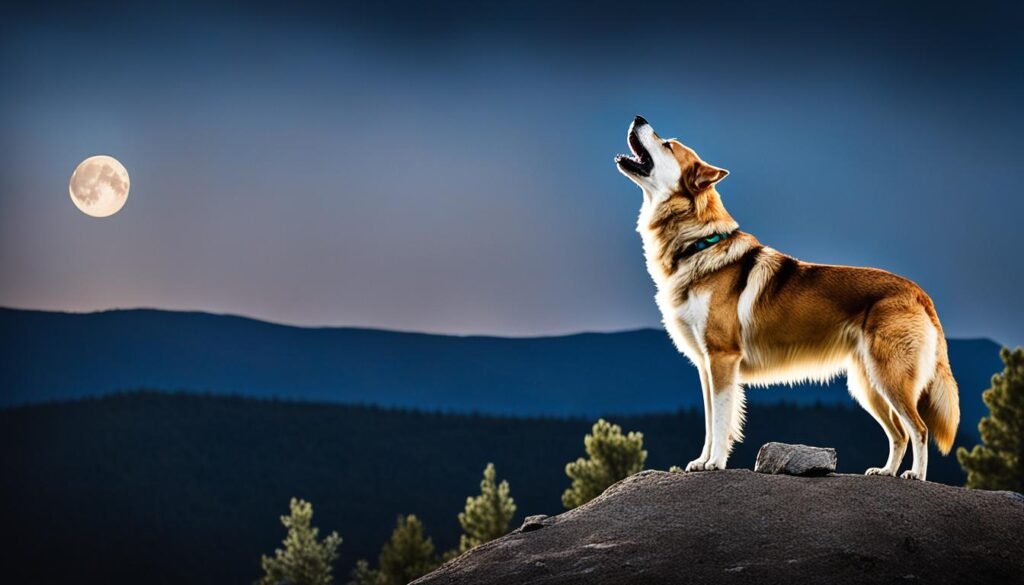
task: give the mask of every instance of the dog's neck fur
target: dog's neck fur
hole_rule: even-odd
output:
[[[670,293],[673,297],[684,296],[691,286],[705,276],[737,260],[749,250],[761,245],[752,235],[740,232],[721,243],[688,257],[683,257],[683,251],[696,241],[714,234],[735,231],[739,225],[726,210],[717,191],[712,187],[695,195],[682,190],[666,197],[658,194],[645,193],[636,228],[642,237],[645,256],[649,273],[662,294]]]

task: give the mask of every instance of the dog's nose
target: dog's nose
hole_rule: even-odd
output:
[[[636,115],[633,121],[634,127],[640,127],[648,124],[647,120],[643,117],[639,115]]]

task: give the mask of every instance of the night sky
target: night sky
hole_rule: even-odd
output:
[[[715,4],[592,2],[579,11],[542,2],[460,2],[441,5],[406,1],[351,4],[156,2],[94,6],[34,3],[5,8],[0,32],[0,306],[80,311],[132,307],[207,310],[304,325],[356,325],[437,332],[527,335],[657,326],[659,319],[634,225],[642,194],[616,171],[611,158],[625,149],[625,131],[634,114],[644,114],[662,135],[678,137],[709,161],[732,172],[719,188],[733,217],[765,243],[807,261],[877,266],[913,278],[934,297],[948,335],[1024,344],[1022,221],[1024,217],[1024,47],[1020,4],[860,3],[848,9],[822,8],[815,3],[768,9],[753,2]],[[66,187],[76,163],[92,154],[112,154],[127,166],[133,187],[125,209],[108,219],[92,219],[74,208]]]

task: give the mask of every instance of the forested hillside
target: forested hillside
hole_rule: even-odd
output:
[[[317,523],[325,533],[336,529],[344,538],[338,572],[344,576],[358,557],[373,558],[400,513],[417,513],[442,550],[456,545],[459,531],[456,515],[479,488],[480,474],[487,462],[495,462],[500,477],[509,480],[518,508],[514,526],[526,515],[560,513],[560,494],[568,485],[564,464],[583,454],[582,440],[593,420],[501,418],[182,394],[134,393],[73,402],[12,408],[0,411],[0,508],[8,533],[6,555],[14,560],[12,582],[172,583],[247,583],[258,577],[258,556],[276,548],[283,533],[278,519],[294,495],[314,503]],[[880,427],[857,407],[752,406],[746,439],[729,462],[734,467],[751,467],[758,446],[770,440],[830,446],[838,449],[840,471],[859,473],[884,462],[888,448]],[[703,419],[698,411],[652,416],[609,416],[626,430],[644,432],[648,468],[666,469],[696,457],[703,441]],[[963,476],[955,460],[933,452],[928,479],[962,485]]]

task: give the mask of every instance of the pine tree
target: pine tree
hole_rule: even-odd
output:
[[[460,539],[459,552],[464,552],[478,545],[495,539],[507,533],[510,522],[516,511],[516,506],[511,496],[508,482],[504,480],[496,486],[496,472],[493,463],[487,463],[480,486],[481,492],[479,496],[467,497],[465,511],[457,515],[464,532]]]
[[[593,425],[591,434],[585,436],[584,445],[589,459],[580,458],[566,465],[566,473],[572,480],[572,485],[564,493],[562,497],[563,504],[568,510],[577,507],[591,500],[602,493],[610,485],[641,470],[648,454],[643,448],[643,433],[631,432],[624,437],[619,426],[600,419]]]
[[[430,538],[425,538],[423,524],[413,515],[398,517],[397,525],[389,541],[383,545],[379,558],[379,568],[378,585],[405,585],[419,577],[428,573],[438,566],[434,544]]]
[[[379,578],[379,571],[371,568],[365,559],[359,559],[356,564],[350,575],[350,579],[347,585],[377,585]]]
[[[281,516],[281,522],[287,529],[287,535],[283,541],[284,549],[276,549],[274,557],[261,556],[261,566],[265,574],[256,585],[331,585],[333,581],[333,564],[338,556],[337,549],[343,541],[337,532],[333,532],[321,541],[318,541],[318,528],[311,526],[313,511],[311,504],[300,499],[292,498],[290,504],[290,516]]]
[[[963,446],[957,450],[957,458],[968,475],[966,487],[978,489],[1024,491],[1024,349],[1019,347],[1012,352],[1004,347],[1000,353],[1004,366],[1004,371],[992,377],[992,386],[983,392],[983,399],[990,411],[989,416],[983,417],[978,426],[984,445],[977,445],[969,453]]]

